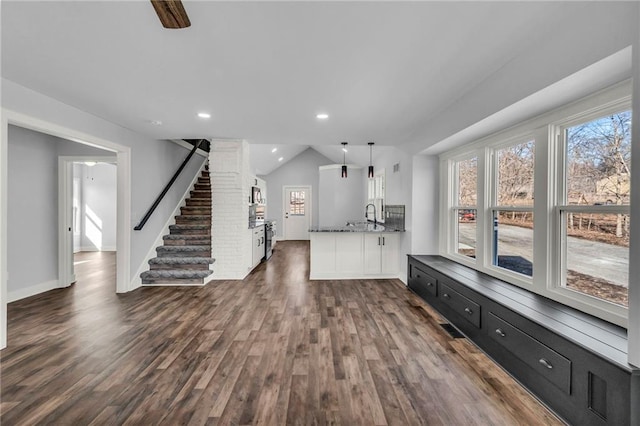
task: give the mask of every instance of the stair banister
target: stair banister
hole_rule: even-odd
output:
[[[134,230],[138,231],[142,229],[146,223],[160,203],[166,194],[174,183],[184,168],[204,140],[205,139],[201,139],[199,142],[193,144],[195,145],[179,167],[163,190],[156,199],[137,226],[134,227]]]

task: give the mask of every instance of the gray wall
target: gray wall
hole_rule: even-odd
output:
[[[124,128],[47,96],[2,78],[2,107],[21,114],[78,132],[131,148],[131,223],[123,225],[133,228],[142,217],[188,153],[187,149],[170,141],[153,139]],[[131,235],[130,277],[131,281],[158,236],[163,230],[164,224],[170,219],[177,204],[182,201],[182,196],[205,159],[197,154],[191,160],[142,231],[133,231]],[[59,155],[85,155],[84,150],[92,147],[83,147],[73,154],[62,148]]]
[[[267,182],[267,219],[277,220],[277,239],[283,239],[282,226],[282,196],[283,186],[291,185],[312,186],[312,226],[317,226],[318,222],[318,208],[319,166],[332,164],[332,161],[316,151],[310,148],[301,153],[297,156],[268,175],[262,176],[258,176]]]
[[[112,153],[64,140],[48,135],[10,125],[8,131],[8,234],[7,249],[8,290],[9,294],[24,291],[27,287],[39,286],[58,279],[58,156],[60,151],[70,156],[75,145],[80,155],[111,155]]]
[[[9,125],[8,142],[8,232],[7,251],[8,291],[9,295],[18,290],[58,279],[57,235],[58,207],[57,201],[58,183],[57,150],[55,138],[15,127]]]
[[[364,221],[364,211],[366,195],[366,188],[363,190],[362,184],[363,168],[348,167],[348,178],[341,178],[341,168],[339,166],[325,169],[319,171],[319,211],[318,226],[344,226],[347,221]]]

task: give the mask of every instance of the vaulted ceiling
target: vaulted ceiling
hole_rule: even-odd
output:
[[[202,138],[240,138],[261,146],[262,173],[277,167],[280,155],[285,162],[307,147],[335,146],[335,157],[340,158],[339,142],[348,140],[368,160],[367,141],[375,141],[378,146],[402,146],[419,143],[429,131],[425,124],[527,50],[541,37],[547,37],[580,6],[562,2],[256,2],[183,1],[192,24],[190,28],[178,30],[163,29],[149,1],[2,1],[2,77],[155,139]],[[210,119],[197,118],[198,111],[212,114]],[[316,119],[317,113],[328,113],[328,120]],[[271,155],[272,147],[278,147],[279,156]]]

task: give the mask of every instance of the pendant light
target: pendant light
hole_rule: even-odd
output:
[[[341,168],[341,177],[343,178],[347,178],[347,174],[346,155],[346,151],[347,153],[346,145],[349,143],[347,142],[341,142],[341,143],[343,146],[342,151],[343,149],[343,164]]]
[[[370,150],[370,164],[368,168],[368,178],[374,178],[374,167],[372,163],[372,148],[374,144],[374,142],[368,142],[368,143]]]

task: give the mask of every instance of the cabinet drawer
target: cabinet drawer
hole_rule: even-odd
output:
[[[529,335],[494,314],[490,312],[487,321],[487,329],[492,339],[493,339],[521,360],[531,367],[542,376],[567,394],[570,394],[571,386],[571,361]]]
[[[481,306],[454,290],[449,286],[443,283],[439,283],[440,288],[437,296],[445,303],[455,310],[458,314],[476,327],[480,329],[480,312]]]
[[[410,276],[412,283],[412,287],[416,286],[424,290],[431,295],[435,297],[437,294],[437,279],[426,272],[422,269],[412,264],[410,272]]]

